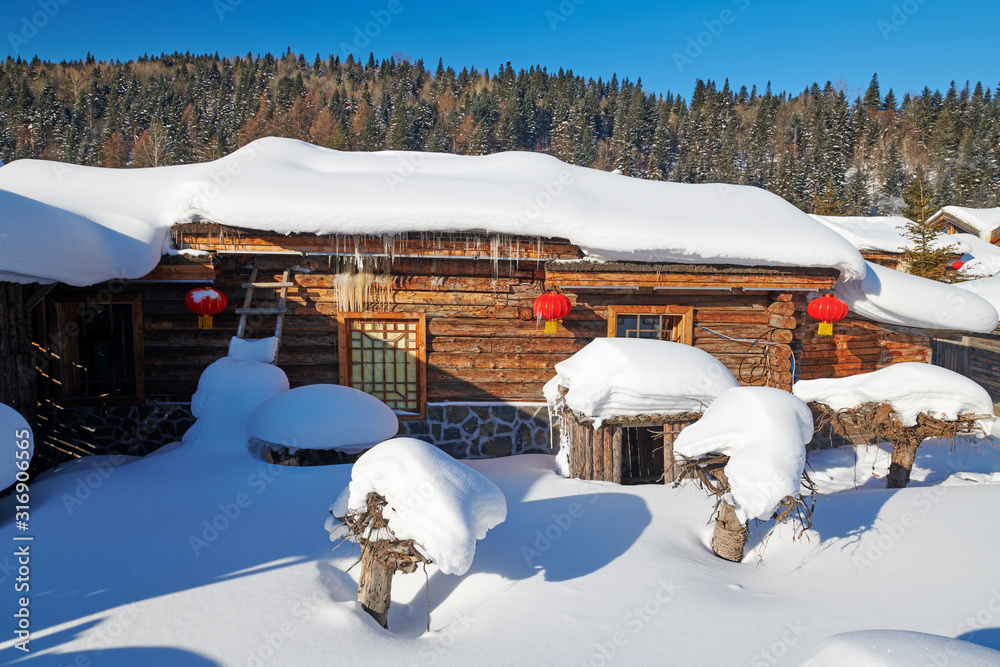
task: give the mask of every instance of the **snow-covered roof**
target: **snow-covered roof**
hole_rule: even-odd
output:
[[[901,216],[833,216],[811,215],[814,219],[851,242],[857,249],[891,253],[902,253],[913,243],[901,234],[907,225],[913,223],[909,219]],[[951,235],[937,238],[934,246],[943,247],[954,246],[957,252],[967,252],[969,247]]]
[[[924,363],[908,362],[891,365],[877,371],[841,378],[802,380],[793,385],[793,393],[804,401],[821,403],[835,410],[851,409],[870,402],[890,404],[906,426],[915,425],[921,412],[944,419],[952,419],[967,413],[993,415],[993,402],[988,392],[974,381],[948,369]],[[988,434],[990,424],[986,424],[985,429]]]
[[[988,301],[1000,312],[1000,275],[993,276],[959,283],[955,283],[955,287],[968,291]]]
[[[900,272],[869,262],[865,279],[838,283],[835,287],[836,295],[844,301],[853,313],[877,322],[922,328],[990,333],[998,326],[998,310],[987,300],[955,286]]]
[[[951,235],[970,247],[960,259],[965,263],[959,271],[962,276],[967,278],[991,276],[1000,273],[1000,247],[971,234],[955,234]]]
[[[849,280],[864,275],[864,264],[855,247],[778,196],[749,186],[652,182],[570,165],[542,153],[516,152],[477,156],[391,151],[373,153],[340,152],[289,139],[260,139],[215,162],[158,168],[119,170],[19,159],[0,170],[0,233],[9,235],[0,249],[0,272],[23,279],[85,285],[115,278],[139,278],[154,268],[174,223],[203,220],[230,226],[282,233],[379,234],[484,230],[495,233],[566,238],[596,259],[836,268]]]
[[[988,241],[1000,226],[1000,207],[994,208],[979,209],[956,206],[944,206],[937,215],[944,214],[949,215],[959,222],[976,232],[983,238]]]
[[[732,373],[717,359],[708,353],[688,345],[651,339],[613,338],[597,338],[568,359],[555,365],[556,376],[544,386],[544,395],[549,403],[558,405],[561,399],[569,409],[595,419],[595,427],[608,418],[698,412],[722,392],[739,385]],[[559,386],[567,389],[566,395],[560,395]]]

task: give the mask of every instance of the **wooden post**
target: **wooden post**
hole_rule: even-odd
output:
[[[364,610],[376,620],[383,628],[388,628],[387,619],[391,598],[391,584],[394,571],[376,557],[378,542],[366,542],[363,547],[362,566],[358,591],[358,596]]]
[[[603,431],[603,475],[602,479],[605,481],[613,481],[614,474],[613,463],[613,432],[617,427],[612,424],[605,424]]]
[[[592,429],[592,437],[593,445],[592,449],[593,467],[593,474],[592,479],[597,480],[605,480],[603,467],[604,453],[603,454],[605,430],[603,426],[598,429]]]
[[[31,339],[30,315],[24,307],[24,288],[19,284],[0,282],[0,321],[3,325],[0,329],[0,401],[18,411],[29,423],[33,430],[37,428],[36,419],[37,397]]]
[[[593,480],[593,456],[592,454],[594,430],[591,425],[583,424],[581,427],[581,441],[583,445],[582,450],[583,472],[582,478],[588,480]]]
[[[615,424],[613,426],[611,446],[612,450],[612,472],[611,481],[618,484],[622,484],[622,441],[623,429],[621,425]]]
[[[675,460],[674,453],[674,442],[683,425],[676,423],[666,423],[663,427],[663,446],[662,450],[664,459],[664,473],[663,480],[664,484],[672,484],[677,480],[679,473],[679,468]]]

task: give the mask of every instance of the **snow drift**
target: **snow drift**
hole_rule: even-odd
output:
[[[812,215],[810,216],[828,228],[842,236],[858,249],[894,253],[902,253],[914,243],[902,234],[907,225],[913,221],[901,216],[882,216],[878,217],[858,216],[834,216]],[[957,252],[969,252],[969,244],[951,235],[937,237],[931,246],[938,248],[954,247]]]
[[[359,453],[386,439],[393,437],[398,432],[398,420],[391,408],[374,396],[348,386],[325,384],[314,384],[295,388],[275,395],[258,406],[250,417],[249,435],[263,442],[285,446],[291,451],[299,449],[330,449],[350,454]]]
[[[809,659],[802,663],[802,667],[910,667],[916,665],[961,665],[965,667],[981,666],[986,667],[1000,665],[1000,651],[957,639],[920,632],[889,629],[853,631],[834,635],[823,641]]]
[[[543,392],[550,405],[558,405],[562,400],[569,409],[595,419],[595,428],[609,417],[649,414],[672,414],[700,411],[704,404],[710,403],[721,393],[739,384],[728,368],[712,355],[688,345],[651,339],[597,338],[568,359],[555,365],[556,376],[545,385]],[[559,386],[569,390],[561,396]]]
[[[858,279],[866,273],[862,258],[852,245],[776,195],[754,187],[714,184],[693,185],[640,180],[567,164],[541,153],[515,152],[481,156],[392,151],[372,153],[334,151],[291,139],[260,139],[219,160],[203,164],[124,170],[89,167],[35,160],[17,160],[0,171],[0,232],[15,237],[0,249],[0,272],[21,276],[22,281],[41,280],[83,285],[116,278],[139,278],[155,267],[171,224],[206,220],[225,225],[282,233],[389,235],[410,232],[447,232],[481,230],[494,233],[568,238],[595,259],[836,268],[845,279]]]
[[[993,414],[993,402],[986,390],[972,380],[947,369],[924,363],[908,362],[895,364],[876,371],[847,377],[798,381],[793,386],[793,393],[803,401],[821,403],[835,410],[852,409],[869,402],[890,404],[899,415],[904,426],[914,426],[921,411],[942,419],[955,419],[962,413]]]
[[[805,444],[813,437],[813,422],[810,409],[802,400],[782,390],[768,387],[736,387],[722,393],[708,408],[700,420],[681,431],[674,443],[675,455],[691,458],[697,458],[713,453],[731,456],[725,468],[738,518],[744,522],[750,519],[769,519],[785,496],[794,496],[800,492],[800,482],[805,462]]]
[[[342,517],[352,511],[364,511],[369,493],[382,495],[388,503],[382,514],[396,538],[402,540],[413,539],[420,552],[446,574],[464,574],[471,567],[477,540],[483,539],[488,531],[505,520],[507,513],[506,499],[500,489],[489,479],[430,444],[411,438],[396,438],[379,444],[361,456],[353,466],[350,484],[330,509],[334,517]],[[326,528],[335,535],[335,521],[332,516]]]
[[[998,326],[998,312],[989,301],[958,287],[908,274],[867,262],[868,270],[865,279],[838,283],[835,288],[836,295],[846,302],[852,313],[879,322],[913,327],[990,333]]]
[[[200,432],[207,428],[224,431],[228,434],[246,434],[251,414],[263,402],[280,393],[288,391],[289,385],[287,377],[281,369],[269,364],[225,357],[209,365],[199,378],[198,387],[192,398],[191,409],[197,421],[194,427],[185,434],[185,441],[196,428]]]

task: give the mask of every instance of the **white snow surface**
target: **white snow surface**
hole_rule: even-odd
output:
[[[968,291],[988,301],[1000,312],[1000,275],[991,275],[993,276],[958,283],[954,283],[955,287]]]
[[[961,665],[965,667],[981,667],[1000,666],[1000,651],[961,640],[928,633],[886,629],[857,631],[838,634],[826,639],[800,667],[912,667],[916,665]]]
[[[965,263],[959,271],[963,277],[970,278],[988,277],[1000,273],[1000,247],[971,234],[956,234],[951,236],[956,237],[969,246],[969,250],[960,259]]]
[[[350,454],[359,453],[395,435],[398,430],[398,420],[392,409],[376,397],[351,387],[328,384],[315,384],[298,387],[275,395],[258,406],[250,417],[249,435],[262,441],[287,446],[290,450],[305,449],[330,449]]]
[[[810,409],[802,400],[783,390],[767,387],[736,387],[723,392],[708,408],[699,420],[681,431],[674,442],[674,453],[679,457],[697,458],[713,453],[731,456],[725,468],[737,514],[741,521],[770,518],[785,497],[799,493],[802,474],[806,459],[805,446],[813,437],[813,421]]]
[[[241,446],[245,449],[249,419],[255,409],[265,401],[289,389],[288,378],[282,370],[270,364],[225,357],[209,365],[199,378],[198,387],[192,398],[191,409],[197,421],[194,428],[233,433],[242,438]]]
[[[0,440],[0,492],[15,483],[19,471],[27,471],[34,451],[34,445],[32,429],[25,418],[13,408],[5,404],[0,403],[0,434],[4,434]],[[26,448],[18,445],[23,442],[27,442]],[[22,481],[28,481],[23,476]]]
[[[279,342],[278,337],[270,337],[259,339],[244,339],[236,337],[231,337],[227,357],[263,363],[273,363],[277,353]]]
[[[615,338],[598,338],[567,359],[555,365],[556,376],[544,385],[543,392],[549,405],[559,405],[562,400],[570,409],[595,419],[595,429],[608,417],[635,416],[643,414],[671,414],[700,411],[704,404],[710,403],[722,392],[739,385],[729,369],[712,355],[688,345],[651,339]],[[564,396],[560,394],[559,386],[569,389]]]
[[[168,231],[172,224],[200,220],[277,233],[382,234],[484,230],[495,233],[569,238],[595,259],[753,265],[829,267],[839,269],[846,280],[864,276],[864,262],[852,245],[779,197],[754,187],[713,184],[681,184],[648,181],[570,165],[542,153],[514,152],[480,156],[391,151],[372,153],[334,151],[291,139],[260,139],[215,162],[157,168],[118,170],[34,160],[17,160],[0,171],[0,232],[10,236],[0,249],[0,272],[31,280],[58,281],[80,286],[115,278],[139,278],[154,268],[161,252],[169,252]]]
[[[846,239],[859,250],[868,250],[892,253],[903,253],[912,243],[902,233],[911,221],[907,218],[900,216],[834,216],[810,215],[814,219]],[[954,247],[957,252],[969,252],[969,245],[951,235],[945,235],[935,240],[934,247]]]
[[[348,511],[365,510],[369,493],[377,493],[386,499],[387,505],[383,512],[389,528],[398,540],[412,539],[420,552],[431,560],[442,573],[464,575],[472,565],[477,540],[483,539],[488,531],[503,522],[508,514],[504,493],[488,478],[428,443],[412,438],[395,438],[378,444],[359,458],[352,468],[350,484],[330,510],[334,517],[344,517]]]
[[[998,326],[998,310],[987,300],[955,286],[896,271],[867,261],[868,269],[865,279],[836,283],[835,294],[846,303],[852,313],[877,322],[922,328],[990,333]]]
[[[801,380],[793,385],[793,393],[807,403],[815,402],[825,404],[834,410],[851,409],[868,402],[889,403],[899,415],[904,425],[912,426],[921,412],[944,419],[953,419],[964,413],[993,415],[993,402],[987,391],[974,381],[950,370],[929,364],[905,361],[876,371],[842,378],[829,378],[810,380]],[[991,423],[982,425],[986,432],[990,432]]]
[[[980,237],[987,241],[992,234],[1000,225],[1000,207],[980,209],[956,206],[945,206],[940,211],[951,215],[967,226],[979,233]]]

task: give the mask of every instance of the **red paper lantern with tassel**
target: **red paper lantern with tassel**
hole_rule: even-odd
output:
[[[199,287],[189,291],[185,298],[185,303],[188,308],[199,315],[199,329],[212,329],[212,316],[221,313],[228,305],[227,297],[221,292],[211,287]]]
[[[812,317],[820,322],[818,330],[819,335],[833,335],[833,323],[843,319],[848,315],[849,310],[847,305],[840,299],[830,294],[826,294],[819,298],[812,300],[807,307],[807,313]]]
[[[555,292],[546,292],[540,296],[533,302],[532,309],[539,319],[545,320],[545,333],[551,334],[558,332],[558,321],[569,313],[571,309],[571,302],[565,295]]]

